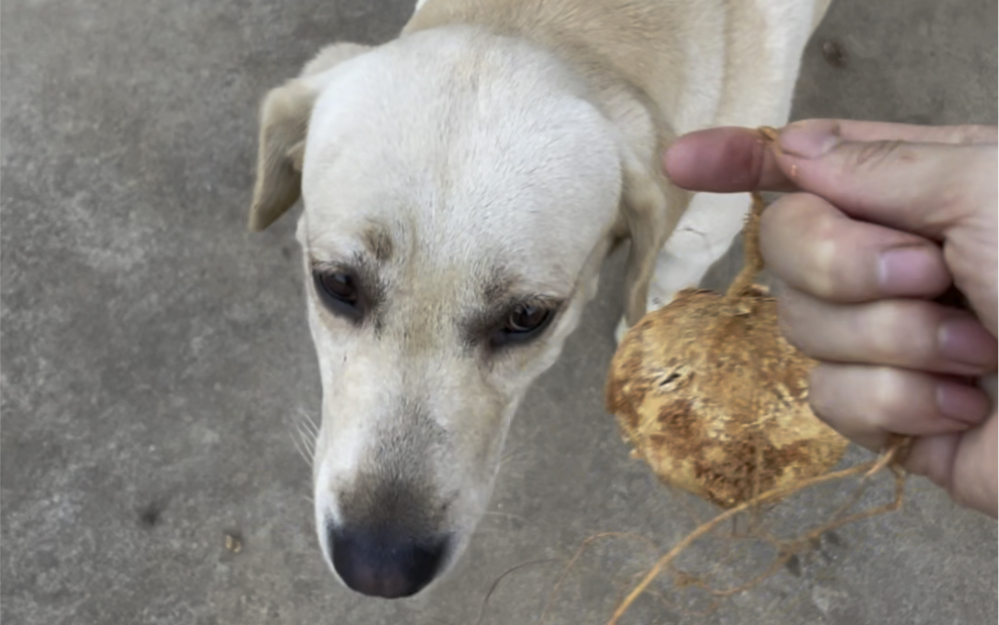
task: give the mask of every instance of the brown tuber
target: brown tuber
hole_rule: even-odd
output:
[[[625,436],[664,482],[697,494],[725,508],[739,505],[766,491],[785,488],[827,472],[840,460],[848,441],[814,416],[808,405],[808,373],[814,362],[789,345],[777,328],[776,302],[763,287],[751,284],[763,264],[758,251],[758,221],[764,202],[754,194],[754,206],[745,230],[746,266],[725,295],[698,289],[685,289],[668,305],[645,316],[624,336],[611,363],[606,398],[608,410],[616,415]]]

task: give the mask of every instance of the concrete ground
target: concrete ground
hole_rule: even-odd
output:
[[[288,435],[294,414],[315,414],[320,388],[304,317],[292,217],[259,236],[244,232],[254,162],[257,103],[266,90],[289,77],[320,47],[339,38],[374,43],[390,39],[407,19],[411,3],[386,0],[264,1],[6,0],[2,15],[2,615],[4,623],[29,625],[341,623],[476,623],[535,623],[568,558],[586,537],[599,532],[632,532],[650,539],[607,538],[580,559],[554,597],[546,623],[603,623],[632,577],[711,512],[707,506],[662,488],[642,465],[629,459],[600,393],[620,307],[611,287],[595,302],[559,362],[531,392],[512,430],[505,464],[488,514],[455,572],[424,597],[391,602],[367,599],[342,589],[326,571],[314,540],[307,468]],[[992,624],[997,620],[997,522],[955,507],[925,481],[912,478],[903,511],[842,528],[824,537],[757,588],[722,600],[713,610],[698,587],[643,596],[625,623]],[[837,1],[807,51],[794,116],[837,116],[928,123],[996,123],[997,9],[994,0]],[[739,579],[734,563],[761,563],[765,548],[697,547],[679,564],[693,576]],[[775,511],[767,526],[801,527],[820,513],[832,492]],[[238,554],[225,548],[226,533],[242,538]],[[501,573],[526,562],[497,583],[486,607],[483,599]]]

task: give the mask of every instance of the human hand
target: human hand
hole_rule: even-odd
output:
[[[996,127],[926,127],[867,122],[812,120],[788,125],[773,144],[750,129],[720,128],[691,133],[677,140],[664,156],[665,171],[679,187],[719,193],[770,190],[791,191],[763,212],[760,244],[768,268],[787,284],[779,303],[781,330],[800,350],[821,361],[812,374],[810,399],[814,412],[850,439],[878,451],[892,432],[915,437],[905,467],[945,488],[958,503],[997,515],[997,422],[995,405],[968,379],[995,371],[997,360],[997,142]],[[971,311],[953,309],[932,301],[954,284],[969,301]]]

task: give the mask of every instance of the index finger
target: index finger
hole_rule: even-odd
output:
[[[758,130],[739,127],[719,127],[689,133],[676,140],[663,156],[663,166],[668,177],[679,187],[690,190],[723,193],[756,191],[794,191],[801,190],[781,170],[775,157],[775,150]],[[997,127],[968,125],[948,126],[930,126],[846,120],[828,120],[829,125],[835,125],[837,135],[844,141],[872,142],[877,141],[898,141],[960,145],[997,143]]]

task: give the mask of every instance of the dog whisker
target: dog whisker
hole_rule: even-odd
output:
[[[303,425],[308,429],[312,436],[314,438],[318,437],[319,431],[319,426],[309,415],[305,410],[299,410],[298,415],[299,423]]]
[[[297,424],[304,426],[314,437],[319,435],[319,426],[306,410],[302,409],[298,409],[293,417]]]
[[[295,432],[289,431],[288,433],[296,450],[310,468],[313,462],[313,456],[309,451],[305,442],[300,437],[295,435]]]
[[[313,441],[306,438],[304,434],[300,434],[300,438],[305,453],[307,454],[310,464],[314,462],[315,458],[315,447]]]
[[[299,410],[287,417],[289,428],[289,434],[297,451],[310,468],[314,463],[316,441],[318,434],[318,428],[314,421],[310,418],[307,412],[303,410]]]
[[[301,424],[296,425],[296,430],[300,438],[310,451],[314,452],[316,436],[309,431],[307,427]]]
[[[523,449],[505,453],[501,456],[496,470],[502,469],[508,465],[513,465],[522,460],[530,457],[534,454],[532,450]]]

